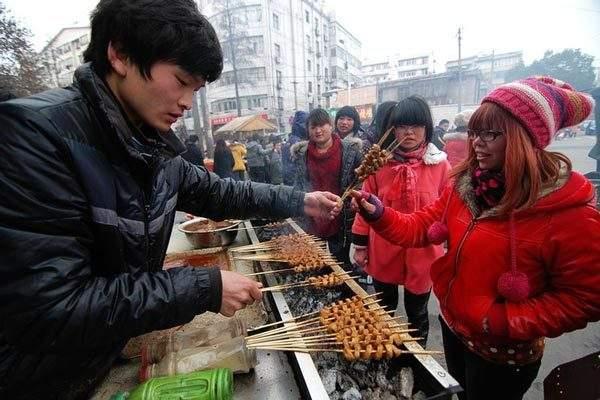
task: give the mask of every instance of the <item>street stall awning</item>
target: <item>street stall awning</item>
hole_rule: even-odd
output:
[[[250,115],[236,118],[224,125],[214,133],[219,134],[241,132],[243,133],[261,131],[276,131],[277,127],[260,115]]]

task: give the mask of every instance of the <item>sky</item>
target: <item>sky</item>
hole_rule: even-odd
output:
[[[445,61],[458,58],[457,30],[462,27],[462,57],[485,53],[523,50],[526,64],[542,57],[546,50],[560,51],[565,48],[579,48],[595,57],[595,66],[600,67],[600,0],[503,0],[499,1],[471,0],[412,0],[325,0],[328,7],[334,11],[337,19],[362,42],[362,57],[373,60],[393,54],[408,56],[433,53],[436,63],[436,72],[442,72]],[[39,51],[62,27],[86,25],[97,0],[0,0],[22,24],[32,31],[34,48]]]

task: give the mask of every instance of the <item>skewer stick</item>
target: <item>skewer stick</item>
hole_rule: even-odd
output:
[[[245,274],[245,276],[254,276],[271,274],[284,272],[291,271],[295,270],[295,268],[286,268],[284,269],[275,270],[269,271],[264,271],[255,273]]]
[[[381,146],[387,138],[394,128],[395,127],[390,127],[382,136],[378,142],[377,141],[378,146]]]

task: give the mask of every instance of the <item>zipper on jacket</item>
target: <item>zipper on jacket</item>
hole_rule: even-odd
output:
[[[458,274],[459,264],[459,258],[464,244],[468,236],[474,229],[477,223],[477,219],[473,218],[469,224],[460,242],[455,256],[454,271],[454,277],[450,280],[447,291],[447,292],[443,303],[445,307],[453,284],[456,279]]]

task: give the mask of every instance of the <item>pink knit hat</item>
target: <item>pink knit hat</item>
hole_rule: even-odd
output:
[[[531,136],[535,147],[542,149],[549,145],[556,132],[562,128],[575,125],[586,119],[590,114],[594,105],[594,100],[586,94],[574,90],[569,84],[553,78],[544,76],[536,76],[499,86],[487,95],[482,101],[495,103],[510,113],[521,123]]]

